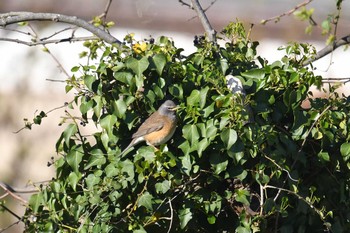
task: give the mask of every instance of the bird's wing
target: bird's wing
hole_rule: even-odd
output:
[[[158,119],[159,115],[155,114],[152,114],[139,128],[132,136],[132,138],[142,137],[143,136],[153,132],[158,131],[162,129],[164,125],[164,121],[162,119]]]

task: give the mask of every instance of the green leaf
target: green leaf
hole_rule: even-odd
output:
[[[86,75],[84,78],[84,83],[89,90],[92,91],[93,88],[92,87],[94,81],[96,81],[96,80],[95,76],[91,75]]]
[[[196,144],[197,144],[198,140],[200,136],[199,135],[198,129],[196,125],[185,125],[182,130],[183,134],[183,137],[188,140],[191,144],[191,145]]]
[[[200,90],[200,99],[199,104],[201,109],[203,109],[206,103],[207,98],[207,94],[209,90],[209,88],[207,85],[206,87]]]
[[[156,191],[157,193],[161,193],[163,194],[167,192],[170,188],[171,182],[168,180],[164,180],[164,181],[160,183],[156,183],[155,185]]]
[[[264,78],[265,76],[265,71],[262,69],[252,69],[250,70],[249,70],[241,74],[244,77],[248,79],[255,79],[259,80]]]
[[[108,115],[106,116],[100,120],[100,126],[108,132],[108,134],[112,134],[114,125],[117,121],[117,117],[114,115]]]
[[[323,152],[321,151],[318,155],[318,156],[321,160],[329,162],[330,160],[330,158],[328,152]]]
[[[184,174],[190,175],[190,173],[192,169],[192,164],[191,159],[189,154],[187,154],[179,159],[181,159],[181,160],[183,171],[186,173]]]
[[[183,89],[181,85],[177,84],[172,84],[174,85],[169,86],[169,90],[170,94],[182,100],[183,98]]]
[[[215,224],[216,220],[216,217],[213,215],[209,215],[207,218],[208,223],[211,224]]]
[[[69,124],[65,130],[64,129],[63,135],[65,142],[65,143],[69,148],[70,146],[70,141],[71,137],[77,133],[78,132],[78,128],[77,128],[76,124]]]
[[[225,145],[227,150],[229,150],[232,146],[237,140],[237,134],[235,130],[226,128],[228,129],[224,129],[220,135],[221,139]]]
[[[71,172],[68,177],[68,180],[70,185],[75,192],[76,190],[76,186],[79,180],[79,179],[78,175],[74,172]]]
[[[139,199],[138,203],[138,207],[143,206],[148,210],[151,211],[153,210],[152,201],[153,197],[150,193],[146,191],[147,192],[143,193]]]
[[[79,108],[81,113],[84,115],[85,114],[90,110],[93,108],[94,104],[94,100],[85,101],[86,98],[82,98],[82,103],[81,103]]]
[[[99,184],[100,180],[100,177],[96,176],[93,174],[89,174],[86,178],[85,180],[87,187],[89,190],[93,190],[93,187],[98,184]]]
[[[350,143],[343,143],[340,148],[341,155],[344,157],[346,157],[350,156]]]
[[[251,233],[251,230],[241,226],[239,226],[237,227],[235,232],[240,233]]]
[[[125,113],[127,109],[127,106],[124,100],[123,99],[119,99],[113,102],[114,112],[115,115],[120,118],[125,119]]]
[[[219,174],[227,169],[228,161],[226,157],[221,156],[218,154],[212,154],[209,159],[210,163],[214,170],[214,174],[218,175]]]
[[[195,90],[192,91],[189,97],[187,97],[187,105],[190,106],[197,106],[200,100],[201,100],[200,91],[195,89]]]
[[[223,75],[225,75],[227,70],[229,67],[227,59],[221,59],[220,62],[221,71]]]
[[[156,55],[152,57],[152,60],[156,68],[156,70],[159,75],[161,75],[163,70],[166,63],[166,59],[165,55],[160,53],[161,54],[156,54]]]
[[[67,161],[67,162],[72,169],[76,174],[79,174],[79,167],[80,163],[82,160],[83,156],[83,152],[81,147],[80,146],[77,148],[72,148],[69,152],[66,157]]]
[[[106,163],[106,159],[102,150],[98,149],[94,149],[91,151],[91,155],[85,167],[83,168],[86,170],[90,168],[90,167],[102,165]]]
[[[115,79],[125,84],[132,85],[132,81],[133,75],[129,72],[115,72],[114,75]]]
[[[130,69],[139,77],[141,77],[144,71],[148,68],[149,64],[148,58],[146,57],[144,57],[139,60],[136,59],[132,57],[126,60],[126,66]]]
[[[192,219],[193,215],[190,208],[186,208],[184,209],[180,209],[179,212],[179,217],[178,215],[180,222],[180,228],[183,229],[187,226],[188,222]]]
[[[39,208],[43,200],[43,198],[42,193],[37,193],[39,194],[34,194],[30,197],[29,204],[29,205],[33,211],[34,214],[38,213]]]
[[[109,177],[113,177],[118,175],[119,173],[119,169],[118,169],[113,165],[115,164],[110,163],[112,164],[108,164],[105,169],[106,176]]]
[[[144,229],[143,228],[135,230],[134,229],[133,233],[146,233],[148,232]]]
[[[248,191],[243,189],[239,189],[235,190],[235,195],[236,193],[235,200],[243,204],[248,205],[249,205],[249,201],[248,201],[247,197],[250,195]]]

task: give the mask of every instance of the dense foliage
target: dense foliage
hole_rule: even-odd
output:
[[[334,93],[331,99],[313,99],[309,89],[313,84],[321,88],[321,77],[315,76],[311,69],[302,66],[303,62],[314,54],[313,47],[303,44],[290,44],[284,48],[286,56],[272,63],[256,55],[257,42],[250,41],[240,23],[231,23],[221,34],[225,42],[222,47],[208,42],[201,37],[194,40],[198,51],[188,56],[181,55],[182,49],[176,48],[173,41],[165,37],[139,42],[135,41],[132,34],[125,37],[123,46],[111,46],[97,40],[84,43],[88,50],[81,55],[89,57],[89,64],[78,66],[71,70],[76,73],[67,83],[66,91],[76,91],[76,97],[69,106],[80,110],[81,116],[70,116],[56,146],[59,157],[55,162],[56,176],[49,184],[41,187],[41,191],[31,197],[25,216],[27,232],[34,232],[260,232],[344,232],[350,230],[349,162],[350,154],[349,114],[350,106],[349,100]],[[124,157],[118,155],[127,146],[133,133],[144,119],[158,108],[165,99],[172,99],[179,105],[177,130],[171,141],[157,150],[142,143]],[[229,73],[243,81],[245,94],[232,93],[225,78]],[[96,132],[92,135],[83,135],[80,129],[87,124],[96,124]],[[311,102],[309,109],[301,106],[306,99]]]

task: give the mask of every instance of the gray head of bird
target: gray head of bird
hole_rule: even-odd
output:
[[[159,107],[158,112],[159,110],[159,114],[164,115],[176,115],[174,114],[175,112],[178,108],[176,104],[171,100],[167,100]]]

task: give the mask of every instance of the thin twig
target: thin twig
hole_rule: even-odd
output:
[[[0,41],[4,41],[13,42],[20,44],[22,44],[30,47],[39,45],[56,44],[66,42],[75,42],[91,40],[99,39],[99,38],[95,36],[91,36],[89,37],[79,37],[75,38],[69,37],[71,38],[67,38],[52,40],[40,41],[42,40],[36,41],[25,41],[17,39],[7,38],[0,38]]]
[[[309,129],[306,134],[304,139],[298,152],[298,154],[300,153],[305,144],[307,140],[308,135],[310,134],[312,130],[315,126],[320,118],[331,108],[331,105],[328,106],[318,115]],[[293,167],[296,161],[297,160],[295,160],[292,166]]]
[[[55,31],[52,35],[39,39],[42,41],[48,40],[49,39],[63,32],[70,30],[73,30],[78,27],[74,26],[70,26],[72,27],[67,27],[56,32]]]
[[[287,170],[283,168],[275,161],[271,158],[264,154],[264,157],[270,161],[280,169],[286,172],[288,177],[289,177],[289,179],[295,182],[299,181],[298,180],[291,177],[291,176],[288,170]]]
[[[308,204],[310,208],[315,210],[315,211],[320,217],[323,222],[324,218],[322,212],[313,205],[310,201],[306,200],[307,199],[303,197],[297,193],[293,191],[286,189],[269,185],[265,185],[264,188],[274,189],[277,190],[285,192],[291,194],[295,195],[297,198],[303,201],[307,204]]]
[[[108,13],[113,0],[108,0],[108,1],[103,12],[99,17],[103,19],[103,20],[107,20],[106,19]]]
[[[45,113],[45,117],[47,117],[48,114],[56,110],[66,107],[68,104],[69,103],[65,103],[64,105],[54,108]],[[28,128],[29,125],[30,127],[35,123],[27,122],[24,127],[23,127],[18,130],[13,132],[15,134],[16,134],[25,129]]]
[[[0,233],[7,231],[8,229],[15,225],[20,224],[18,223],[22,222],[22,220],[19,220],[7,226],[6,228],[0,229]]]
[[[260,24],[265,24],[271,21],[279,22],[277,21],[281,20],[279,19],[285,16],[288,16],[292,14],[300,8],[312,2],[314,0],[307,0],[304,2],[299,4],[292,9],[277,16],[272,17],[268,19],[261,20]]]
[[[27,21],[46,21],[61,22],[66,23],[77,26],[83,28],[97,36],[101,39],[108,43],[113,44],[121,44],[121,42],[110,34],[100,28],[96,27],[90,23],[77,17],[53,13],[44,13],[22,12],[9,12],[11,13],[0,14],[0,26],[5,27],[8,25],[14,24]]]
[[[168,199],[168,201],[170,209],[170,219],[169,228],[167,232],[168,233],[170,232],[172,227],[173,221],[173,211],[172,204],[170,199]]]
[[[57,64],[59,69],[60,69],[60,71],[64,73],[69,80],[70,76],[66,70],[60,62],[56,57],[56,56],[53,55],[49,49],[45,44],[41,45],[43,46],[45,50],[52,58],[56,63]],[[34,28],[33,28],[31,24],[28,24],[28,27],[31,29],[35,36],[35,38],[38,38],[38,34]]]
[[[17,192],[13,189],[12,188],[11,186],[4,184],[6,183],[0,182],[0,187],[7,193],[15,199],[16,199],[22,202],[23,203],[28,204],[28,202],[19,196],[14,193]]]

